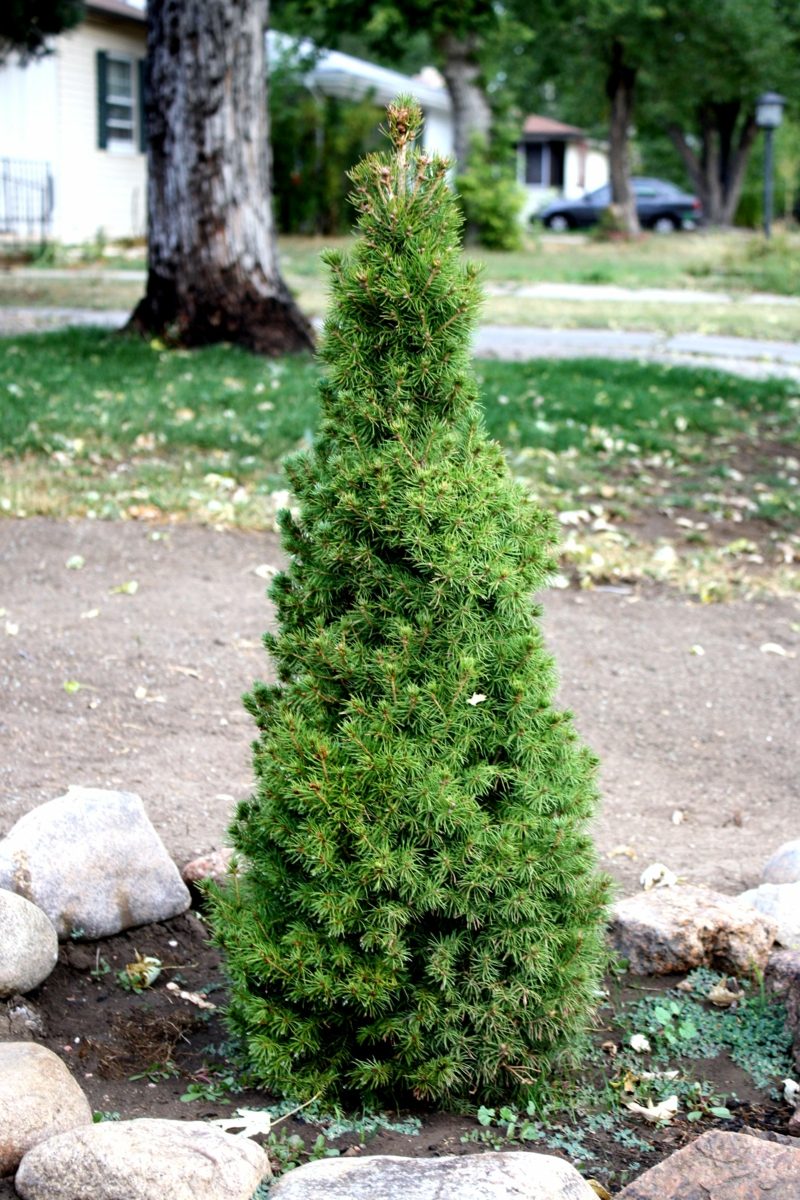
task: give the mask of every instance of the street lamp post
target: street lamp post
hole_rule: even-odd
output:
[[[774,92],[766,92],[759,96],[756,105],[756,123],[765,132],[764,175],[764,217],[763,221],[765,237],[769,238],[771,234],[773,203],[773,131],[781,124],[783,108],[785,104],[784,97]]]

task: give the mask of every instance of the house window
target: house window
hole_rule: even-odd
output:
[[[98,145],[100,149],[132,152],[145,149],[143,112],[143,60],[136,62],[130,57],[97,51]]]
[[[525,153],[525,183],[529,185],[560,188],[564,186],[564,174],[565,143],[561,141],[526,143],[524,147]]]
[[[544,181],[544,153],[545,147],[540,143],[526,143],[525,148],[525,183],[531,185],[541,185]]]

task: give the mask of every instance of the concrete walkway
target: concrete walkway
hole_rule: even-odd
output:
[[[474,343],[475,355],[512,361],[523,361],[541,358],[582,358],[629,359],[667,364],[710,368],[754,379],[782,378],[800,381],[800,346],[792,342],[749,339],[714,335],[690,334],[669,335],[644,331],[631,332],[588,329],[555,329],[521,326],[484,326],[477,331]],[[99,310],[46,307],[0,308],[0,336],[34,332],[70,326],[95,326],[110,329],[119,329],[131,314],[126,310]]]

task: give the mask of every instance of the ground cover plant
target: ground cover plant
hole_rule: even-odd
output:
[[[369,1154],[463,1154],[485,1150],[525,1149],[567,1156],[584,1175],[613,1190],[705,1130],[755,1128],[784,1133],[792,1109],[782,1098],[782,1078],[793,1075],[782,1006],[763,993],[757,981],[735,983],[703,969],[683,978],[645,980],[617,974],[610,975],[581,1068],[529,1101],[493,1100],[479,1092],[461,1113],[416,1105],[411,1108],[341,1107],[319,1100],[305,1105],[257,1090],[219,1018],[225,995],[218,959],[201,921],[191,912],[172,921],[135,930],[92,944],[69,941],[61,946],[58,967],[32,999],[46,1026],[46,1043],[66,1057],[90,1099],[97,1122],[149,1115],[230,1121],[233,1129],[259,1125],[276,1175],[312,1159],[359,1149]],[[129,966],[143,958],[162,963],[160,974],[138,991],[122,984]],[[651,1122],[627,1104],[658,1105],[675,1095],[678,1111]],[[733,1002],[721,1008],[708,998],[722,987]]]
[[[664,580],[711,600],[754,589],[791,591],[798,543],[799,397],[797,384],[781,381],[757,382],[710,372],[635,363],[582,360],[520,363],[481,361],[477,369],[487,427],[504,449],[514,474],[561,516],[567,534],[562,557],[566,575],[589,585],[646,579]],[[0,512],[144,519],[187,519],[252,528],[271,527],[276,509],[287,502],[287,480],[281,461],[286,453],[312,443],[318,421],[317,366],[310,358],[265,363],[233,348],[217,347],[188,354],[87,329],[0,340]]]
[[[525,1096],[575,1049],[598,1001],[608,880],[598,871],[587,827],[597,801],[594,757],[578,743],[569,716],[552,708],[555,677],[530,600],[551,574],[556,522],[517,485],[484,428],[468,355],[479,298],[474,269],[462,266],[457,248],[460,219],[446,181],[447,163],[412,149],[422,116],[415,102],[404,97],[387,109],[392,155],[367,157],[352,173],[361,237],[350,256],[329,253],[333,298],[322,345],[321,419],[315,446],[286,464],[300,513],[282,515],[281,528],[290,563],[272,584],[278,631],[265,637],[279,682],[257,684],[245,702],[258,727],[255,794],[238,806],[230,836],[241,858],[230,885],[208,892],[214,937],[224,951],[232,987],[227,1016],[255,1078],[268,1089],[303,1100],[412,1098],[438,1104],[464,1102],[477,1091],[489,1097]]]

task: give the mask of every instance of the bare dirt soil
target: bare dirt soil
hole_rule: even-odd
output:
[[[251,728],[239,695],[270,668],[259,639],[274,617],[264,594],[268,569],[282,563],[276,536],[192,527],[30,519],[0,523],[0,836],[25,812],[76,783],[136,790],[177,863],[222,844],[234,801],[249,792]],[[626,893],[636,890],[640,871],[656,858],[687,879],[734,892],[757,882],[764,859],[783,841],[800,835],[798,796],[800,601],[699,605],[661,589],[555,590],[544,598],[546,636],[560,666],[560,701],[574,710],[578,728],[602,759],[603,808],[594,828],[600,857]],[[55,973],[29,998],[43,1022],[42,1040],[71,1066],[97,1113],[201,1119],[230,1115],[232,1106],[269,1103],[261,1093],[226,1091],[226,1057],[214,1051],[227,1037],[217,1011],[200,1007],[162,986],[169,979],[219,1005],[224,987],[218,958],[196,912],[95,943],[65,943]],[[680,1120],[665,1128],[637,1129],[650,1146],[633,1151],[600,1128],[583,1142],[591,1157],[580,1168],[614,1188],[710,1126]],[[474,1119],[422,1112],[419,1137],[386,1131],[364,1139],[367,1153],[435,1154],[471,1152],[485,1147]],[[789,1110],[755,1090],[742,1071],[724,1057],[704,1065],[704,1074],[721,1094],[737,1093],[724,1127],[784,1131]],[[121,988],[118,974],[139,955],[157,956],[166,966],[158,985],[139,995]],[[319,1128],[295,1118],[282,1128],[312,1144]],[[599,1041],[620,1035],[608,1010],[600,1013]],[[361,1143],[356,1132],[334,1142],[342,1152]],[[0,1182],[1,1200],[14,1196],[9,1184]],[[648,981],[648,991],[675,981]],[[181,1099],[193,1087],[199,1099]]]
[[[249,794],[251,725],[239,697],[271,668],[260,641],[273,616],[259,567],[281,565],[281,551],[275,536],[194,527],[34,519],[0,521],[0,768],[0,835],[29,809],[77,784],[137,791],[168,849],[179,863],[223,843],[234,801]],[[549,592],[544,599],[546,636],[559,664],[561,702],[574,711],[579,731],[600,757],[603,809],[594,828],[601,859],[627,892],[635,890],[641,869],[656,858],[687,879],[734,892],[756,883],[764,860],[782,841],[800,836],[800,599],[703,605],[651,588]]]

